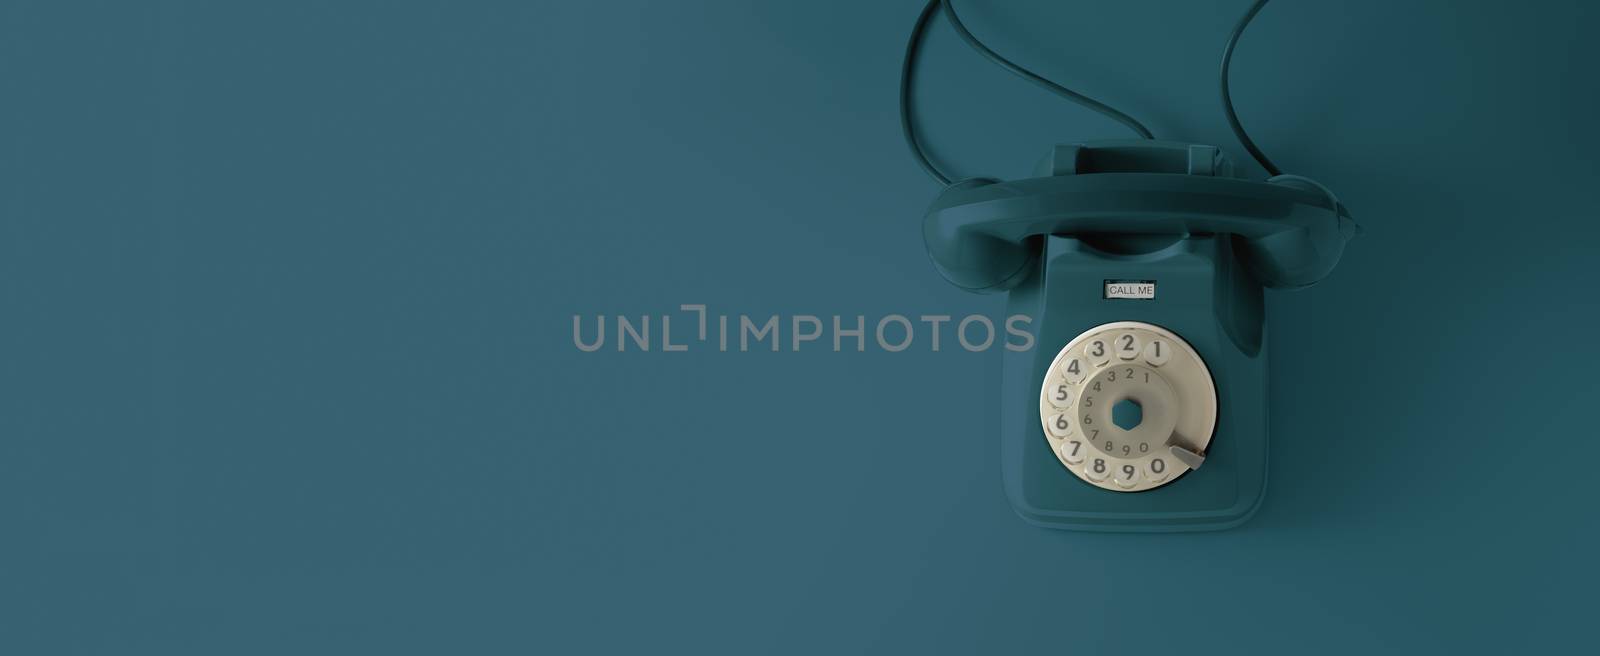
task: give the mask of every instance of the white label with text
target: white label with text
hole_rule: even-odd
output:
[[[1156,282],[1152,280],[1105,280],[1104,285],[1104,299],[1155,299]]]

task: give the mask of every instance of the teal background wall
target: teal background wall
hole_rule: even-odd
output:
[[[572,346],[571,315],[660,314],[693,302],[730,314],[1001,314],[1001,298],[966,295],[942,282],[925,259],[917,223],[935,189],[904,152],[894,108],[899,57],[919,2],[52,2],[8,0],[0,18],[0,652],[12,654],[1007,653],[1491,653],[1591,645],[1599,540],[1593,467],[1597,220],[1597,9],[1583,2],[1273,2],[1250,29],[1234,61],[1235,96],[1244,122],[1279,164],[1334,186],[1368,228],[1331,279],[1308,291],[1271,294],[1274,447],[1268,497],[1252,524],[1216,535],[1096,535],[1035,530],[1014,517],[1001,494],[995,437],[999,354],[960,351],[584,353]],[[1247,1],[959,1],[967,22],[998,51],[1139,116],[1161,137],[1216,143],[1242,159],[1218,111],[1214,68],[1225,36]],[[1022,175],[1048,144],[1125,133],[984,63],[936,23],[919,95],[934,154],[965,174]]]

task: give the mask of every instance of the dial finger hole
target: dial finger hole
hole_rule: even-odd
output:
[[[1113,339],[1116,356],[1121,360],[1132,360],[1136,358],[1140,355],[1143,345],[1137,336],[1132,333],[1125,333],[1118,336]]]
[[[1069,409],[1075,399],[1074,389],[1072,385],[1068,383],[1057,383],[1046,388],[1047,401],[1054,407],[1060,409]]]
[[[1157,457],[1149,460],[1145,465],[1145,472],[1149,479],[1153,481],[1158,481],[1165,480],[1169,474],[1172,464],[1162,457]]]
[[[1069,464],[1079,464],[1083,462],[1087,454],[1087,446],[1080,440],[1070,440],[1063,442],[1060,448],[1061,458]]]
[[[1105,337],[1097,337],[1085,343],[1083,350],[1085,356],[1090,364],[1098,365],[1108,361],[1111,356],[1112,346]]]
[[[1167,363],[1171,356],[1172,345],[1165,340],[1159,339],[1152,339],[1149,343],[1143,350],[1144,361],[1153,366],[1159,367]]]
[[[1113,480],[1119,487],[1128,488],[1134,487],[1140,481],[1140,470],[1138,466],[1131,462],[1118,464],[1115,468]]]
[[[1080,383],[1087,377],[1089,365],[1087,361],[1082,358],[1076,357],[1070,357],[1063,362],[1061,368],[1061,375],[1068,383],[1075,384]]]
[[[1051,434],[1057,437],[1064,437],[1073,433],[1073,425],[1070,416],[1064,413],[1059,413],[1049,416],[1045,422],[1047,431]]]
[[[1086,477],[1094,481],[1103,481],[1110,475],[1113,468],[1112,464],[1108,459],[1101,457],[1094,457],[1092,458],[1087,458],[1087,462],[1083,465],[1083,470]]]

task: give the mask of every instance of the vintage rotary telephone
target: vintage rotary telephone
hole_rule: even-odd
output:
[[[1002,463],[1007,497],[1020,516],[1036,525],[1083,530],[1171,531],[1224,529],[1243,523],[1256,511],[1265,490],[1268,444],[1267,333],[1264,323],[1263,288],[1298,288],[1313,284],[1331,272],[1358,227],[1328,188],[1303,177],[1282,174],[1243,133],[1228,98],[1228,63],[1242,30],[1268,0],[1258,0],[1240,20],[1224,49],[1221,83],[1225,113],[1238,138],[1271,175],[1265,182],[1242,179],[1216,147],[1154,140],[1147,129],[1126,115],[1035,75],[988,49],[963,26],[947,0],[931,0],[919,18],[906,52],[901,91],[903,127],[913,151],[931,175],[946,185],[925,216],[923,235],[936,268],[954,285],[976,292],[1009,291],[1008,314],[1031,316],[1035,350],[1005,353],[1001,416]],[[925,156],[913,128],[909,90],[922,33],[940,6],[953,28],[971,47],[1008,70],[1132,127],[1146,139],[1055,146],[1040,162],[1032,178],[1008,181],[973,179],[953,182]]]

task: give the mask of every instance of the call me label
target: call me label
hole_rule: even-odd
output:
[[[1104,299],[1155,299],[1156,282],[1152,280],[1104,280]]]

